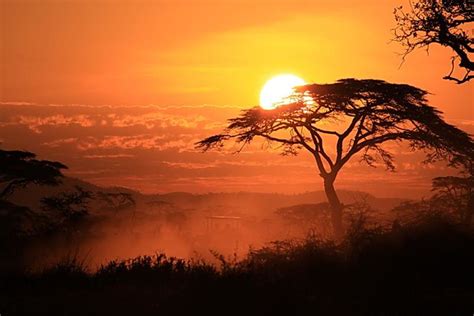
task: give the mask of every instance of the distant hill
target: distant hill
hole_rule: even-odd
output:
[[[150,195],[158,200],[166,201],[182,208],[205,208],[209,207],[237,209],[238,213],[251,213],[256,212],[263,213],[272,212],[278,208],[299,204],[306,204],[317,203],[326,201],[326,197],[324,191],[316,191],[297,194],[261,193],[246,192],[195,194],[181,192],[156,195]],[[379,198],[364,192],[342,190],[338,191],[342,203],[347,204],[364,201],[373,208],[383,211],[387,211],[398,205],[408,199],[396,198]]]
[[[9,199],[8,207],[0,205],[0,220],[13,222],[7,224],[14,227],[10,229],[24,230],[27,226],[29,232],[42,231],[41,227],[62,227],[67,223],[60,213],[42,209],[40,201],[43,197],[56,196],[65,192],[77,192],[77,187],[93,193],[93,198],[89,200],[86,218],[90,220],[97,218],[113,218],[118,214],[133,214],[130,212],[147,214],[156,220],[160,220],[152,215],[165,211],[169,213],[182,213],[191,212],[196,216],[221,215],[233,215],[266,218],[274,215],[277,209],[294,205],[319,203],[327,200],[323,191],[308,192],[297,194],[263,193],[242,192],[195,194],[184,192],[175,192],[163,194],[144,194],[131,189],[120,187],[101,187],[76,178],[65,177],[59,186],[45,186],[31,185],[14,193]],[[380,211],[388,211],[407,199],[397,198],[379,198],[367,193],[357,191],[339,190],[341,201],[345,204],[350,204],[356,202],[363,202]],[[21,210],[23,215],[15,214]]]
[[[64,177],[61,184],[56,186],[49,186],[31,185],[17,190],[9,197],[8,201],[0,201],[0,227],[8,227],[8,231],[12,232],[12,238],[34,236],[49,232],[54,232],[60,230],[66,230],[70,224],[79,224],[87,220],[93,220],[99,218],[108,218],[112,217],[119,211],[130,209],[135,205],[134,201],[138,201],[142,200],[142,196],[139,192],[129,189],[116,187],[104,188],[76,178]],[[92,193],[91,198],[86,200],[86,206],[87,212],[79,217],[72,217],[60,209],[44,207],[40,201],[46,197],[60,197],[64,194],[76,193],[79,192],[77,188]],[[1,234],[0,238],[5,238],[6,234]],[[78,207],[76,204],[72,207]]]
[[[194,194],[186,192],[174,192],[162,194],[143,194],[138,191],[132,189],[121,187],[101,187],[85,181],[75,178],[65,177],[62,184],[57,186],[41,186],[31,185],[24,189],[16,191],[9,200],[13,203],[34,209],[39,207],[39,202],[42,197],[56,195],[62,192],[67,192],[74,191],[77,186],[85,190],[93,192],[118,193],[123,193],[128,194],[136,200],[138,206],[143,205],[151,201],[159,201],[166,202],[180,208],[187,209],[218,208],[233,208],[245,213],[249,212],[258,211],[263,212],[272,211],[278,208],[298,204],[318,203],[327,200],[324,191],[313,191],[297,194],[265,193],[243,192]],[[365,192],[344,190],[338,190],[341,201],[345,204],[364,201],[372,207],[383,211],[391,209],[407,199],[399,198],[380,198]]]

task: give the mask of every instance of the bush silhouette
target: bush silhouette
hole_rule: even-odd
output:
[[[84,270],[80,260],[67,260],[62,264],[40,273],[5,277],[0,284],[0,309],[6,314],[90,315],[95,314],[138,315],[228,314],[232,315],[253,314],[300,314],[311,313],[329,315],[417,315],[421,314],[440,315],[458,315],[472,312],[474,276],[471,272],[474,261],[474,233],[463,226],[437,218],[427,218],[422,222],[415,222],[400,226],[395,230],[355,226],[350,229],[345,240],[338,244],[311,236],[301,240],[280,241],[250,252],[245,259],[233,261],[222,260],[221,266],[215,266],[196,260],[185,260],[167,257],[163,254],[144,256],[124,261],[113,261],[93,273]]]

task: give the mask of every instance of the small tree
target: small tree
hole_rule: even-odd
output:
[[[403,55],[403,58],[416,49],[421,48],[425,48],[428,50],[431,44],[438,44],[452,49],[455,54],[452,58],[451,63],[451,71],[442,79],[452,80],[460,84],[464,83],[474,78],[470,73],[474,70],[474,63],[469,55],[474,53],[474,38],[468,35],[472,28],[468,24],[474,22],[474,5],[465,0],[421,0],[414,3],[410,3],[410,8],[408,12],[404,11],[402,6],[398,7],[394,10],[396,25],[394,29],[394,41],[401,43],[406,49]],[[460,79],[453,76],[456,61],[458,61],[458,67],[465,69],[465,74]]]
[[[105,205],[102,207],[114,211],[118,211],[134,207],[136,206],[136,202],[131,193],[123,192],[119,192],[115,193],[113,192],[105,192],[99,191],[95,193],[96,200],[104,202]]]
[[[93,197],[92,192],[85,190],[79,186],[75,186],[75,191],[71,192],[64,192],[59,194],[55,196],[45,197],[41,199],[41,205],[44,210],[51,210],[58,213],[63,219],[68,220],[72,220],[81,218],[89,213],[88,208],[88,203]]]
[[[29,184],[50,185],[56,185],[60,183],[60,180],[63,176],[61,169],[68,169],[65,165],[59,162],[55,162],[46,160],[37,160],[35,154],[27,151],[10,151],[0,150],[0,185],[4,185],[4,187],[0,192],[0,199],[4,199],[15,191],[18,187],[24,187]]]
[[[432,199],[438,207],[443,207],[448,212],[455,213],[461,223],[467,227],[471,226],[474,215],[474,152],[472,152],[468,155],[456,155],[450,164],[455,167],[460,168],[462,172],[457,176],[453,176],[437,177],[432,180],[432,189],[436,192]]]
[[[335,235],[340,238],[343,233],[342,216],[343,207],[336,192],[334,185],[338,173],[351,158],[360,153],[363,161],[372,166],[378,161],[382,162],[388,170],[394,170],[393,157],[382,145],[389,141],[407,141],[412,150],[427,150],[427,161],[450,156],[455,148],[473,149],[473,141],[469,135],[444,121],[439,111],[427,104],[425,91],[405,84],[393,84],[378,80],[343,79],[333,84],[311,84],[296,88],[294,95],[288,98],[288,103],[273,110],[265,110],[258,107],[244,110],[240,116],[229,120],[229,124],[223,133],[209,137],[197,143],[197,148],[206,151],[213,148],[222,147],[225,142],[233,139],[243,147],[257,137],[280,144],[284,154],[297,154],[300,149],[306,149],[314,158],[319,174],[323,179],[325,192],[331,208],[331,221]],[[330,149],[328,138],[334,138],[334,146]]]

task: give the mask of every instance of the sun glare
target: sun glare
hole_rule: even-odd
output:
[[[295,86],[304,85],[305,81],[299,77],[291,74],[284,74],[282,75],[278,75],[268,80],[262,89],[260,95],[260,106],[264,109],[271,110],[277,107],[285,104],[285,98],[289,97],[293,93],[293,89]]]

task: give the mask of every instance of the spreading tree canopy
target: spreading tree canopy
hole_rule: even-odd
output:
[[[296,154],[303,149],[309,152],[314,158],[319,174],[324,179],[324,187],[328,201],[331,206],[331,219],[335,234],[340,237],[343,232],[342,219],[343,207],[334,188],[334,184],[337,174],[350,159],[357,155],[365,162],[372,166],[381,161],[388,169],[394,170],[393,156],[383,145],[387,142],[405,141],[412,150],[425,150],[427,154],[427,161],[444,158],[450,158],[457,153],[473,155],[473,141],[470,135],[444,121],[440,112],[426,102],[427,91],[405,84],[394,84],[379,80],[343,79],[331,84],[311,84],[297,87],[294,94],[287,99],[288,103],[273,110],[265,110],[259,107],[243,110],[240,116],[230,119],[227,128],[220,134],[214,135],[202,140],[196,144],[198,148],[204,151],[223,146],[224,142],[234,140],[239,144],[240,150],[258,136],[272,143],[280,144],[284,154]]]

